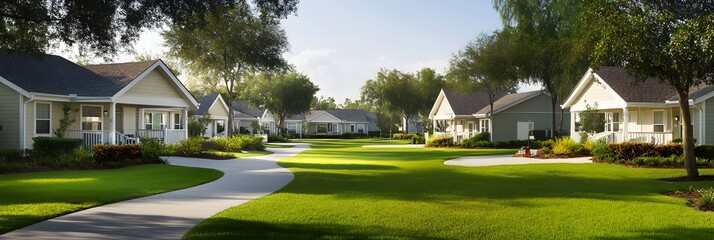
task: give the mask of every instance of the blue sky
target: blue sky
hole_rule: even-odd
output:
[[[380,68],[398,69],[405,71],[415,71],[424,67],[431,67],[440,72],[444,71],[452,54],[461,49],[480,34],[494,31],[503,27],[499,15],[493,8],[491,2],[483,0],[473,1],[444,0],[440,1],[412,0],[360,0],[356,1],[314,0],[302,0],[299,5],[297,16],[292,16],[283,22],[291,47],[291,52],[286,54],[286,58],[302,72],[308,75],[321,89],[318,95],[331,96],[341,103],[345,97],[355,99],[359,97],[359,90],[366,80],[375,77]]]
[[[290,43],[290,50],[284,57],[301,72],[308,75],[321,89],[316,95],[334,97],[339,104],[346,98],[357,99],[365,81],[375,77],[380,68],[395,69],[413,72],[425,67],[430,67],[440,72],[444,72],[453,53],[457,52],[482,33],[489,33],[502,27],[499,15],[493,8],[491,0],[301,0],[298,6],[297,16],[293,15],[281,22]],[[159,56],[166,50],[158,29],[144,32],[134,47],[135,53]],[[118,62],[134,60],[133,54],[125,54],[113,60]],[[74,60],[72,52],[56,52]]]

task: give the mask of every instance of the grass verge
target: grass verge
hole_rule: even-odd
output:
[[[158,164],[154,165],[145,165],[106,170],[65,171],[0,175],[0,234],[32,224],[43,220],[92,207],[109,203],[186,188],[215,180],[221,177],[223,173],[217,170]]]

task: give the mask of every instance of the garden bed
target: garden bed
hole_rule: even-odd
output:
[[[687,200],[687,205],[697,210],[701,211],[705,211],[709,212],[714,211],[714,188],[704,189],[695,189],[690,186],[690,189],[683,191],[675,191],[663,193],[666,195],[671,197],[682,198]],[[710,180],[714,180],[714,176],[706,176]]]

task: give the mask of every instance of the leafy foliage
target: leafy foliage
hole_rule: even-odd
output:
[[[318,110],[336,109],[337,105],[334,98],[330,97],[325,98],[324,96],[320,96],[320,98],[315,97],[314,95],[311,104],[311,109]]]
[[[46,137],[33,137],[33,151],[37,154],[41,156],[47,156],[58,155],[64,153],[71,153],[76,149],[82,146],[83,142],[82,139],[70,139],[66,138]]]
[[[53,133],[56,137],[60,138],[64,137],[65,131],[66,133],[67,128],[75,122],[76,122],[76,118],[72,115],[72,110],[69,104],[64,104],[62,108],[63,116],[59,121],[59,127],[55,129],[53,129]]]
[[[434,138],[430,138],[426,145],[429,147],[450,147],[454,146],[454,142],[452,137],[432,137]]]
[[[604,114],[599,113],[598,108],[598,103],[592,104],[594,105],[586,104],[586,110],[582,111],[583,112],[578,113],[580,120],[580,131],[588,133],[593,133],[600,132],[604,131],[605,121]]]

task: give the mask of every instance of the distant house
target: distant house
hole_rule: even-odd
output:
[[[577,86],[561,107],[570,109],[571,117],[570,131],[572,138],[579,139],[579,113],[595,105],[605,120],[604,128],[590,135],[590,139],[605,139],[609,142],[622,142],[626,141],[647,142],[659,144],[668,143],[677,138],[681,138],[681,119],[676,91],[666,84],[660,83],[658,79],[650,78],[636,85],[632,84],[635,78],[627,73],[625,69],[614,67],[602,67],[597,70],[589,69],[580,80]],[[714,102],[714,86],[701,86],[689,90],[689,103],[693,126],[694,136],[699,144],[709,144],[714,143]]]
[[[207,117],[209,121],[204,134],[205,137],[217,137],[221,136],[223,137],[227,136],[227,125],[229,117],[229,111],[228,107],[220,94],[214,93],[203,97],[199,98],[199,106],[196,111],[195,118],[200,118]]]
[[[292,116],[286,119],[284,127],[286,128],[288,133],[297,135],[301,137],[305,135],[339,135],[347,132],[367,135],[370,131],[375,132],[380,130],[377,127],[375,114],[366,112],[360,109],[331,109],[329,110],[312,110],[305,114]],[[268,128],[271,133],[277,131],[276,121],[270,113],[267,111],[261,119],[261,123]]]
[[[412,133],[423,134],[424,132],[424,127],[422,123],[420,115],[413,115],[408,118],[403,117],[402,120],[400,128],[399,126],[399,131],[403,132],[404,133]]]
[[[446,89],[442,89],[434,104],[429,117],[434,123],[434,136],[449,136],[458,142],[482,132],[490,132],[491,141],[527,140],[530,132],[536,136],[547,136],[550,132],[552,114],[549,95],[541,91],[535,91],[516,93],[501,92],[496,95],[497,99],[494,103],[493,113],[490,113],[490,107],[487,96],[483,93],[471,91],[464,92]],[[563,125],[568,126],[569,119],[565,118]],[[556,119],[560,119],[559,110]]]
[[[58,56],[48,55],[36,57],[0,50],[0,117],[0,148],[13,148],[24,149],[32,147],[34,136],[55,136],[54,130],[58,128],[65,113],[65,106],[69,107],[68,115],[76,120],[63,134],[66,138],[82,138],[86,144],[117,144],[138,142],[138,137],[147,137],[156,138],[169,143],[177,142],[187,137],[186,125],[188,109],[197,107],[198,103],[183,85],[161,60],[151,61],[81,66]]]
[[[262,126],[260,124],[262,116],[265,114],[266,110],[257,108],[252,106],[246,101],[234,101],[232,106],[234,113],[234,124],[238,131],[243,131],[243,133],[260,134],[262,130],[254,127],[258,126]]]

